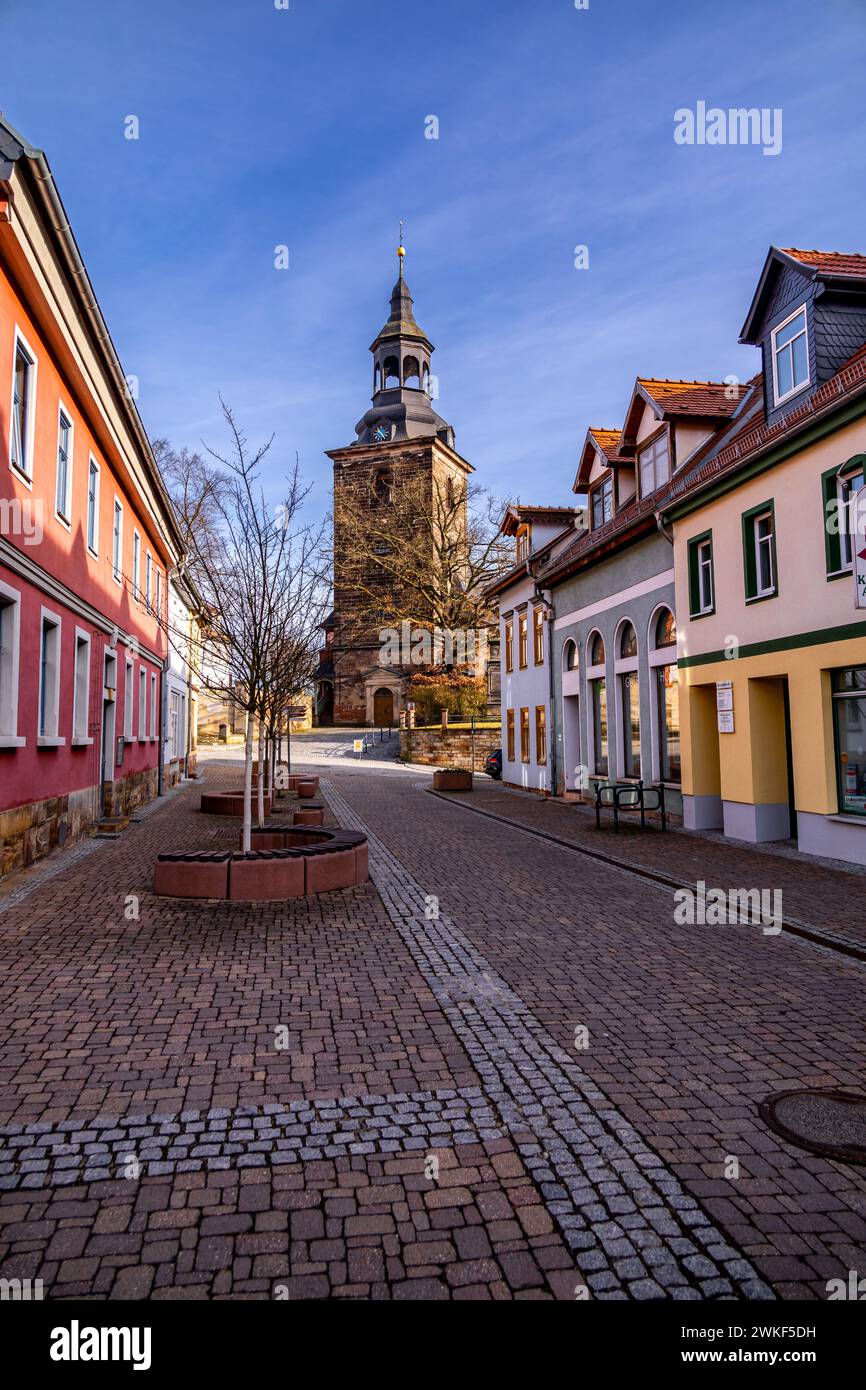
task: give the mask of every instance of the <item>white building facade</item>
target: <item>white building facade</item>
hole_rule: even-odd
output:
[[[198,607],[191,589],[179,576],[171,575],[168,587],[168,666],[163,686],[164,695],[163,718],[163,764],[165,785],[172,785],[182,778],[195,775],[199,687],[195,669],[198,663],[196,654],[199,649]]]
[[[502,782],[507,785],[548,795],[553,789],[551,708],[552,704],[551,633],[552,611],[535,580],[536,571],[579,535],[585,526],[585,514],[578,508],[531,507],[518,505],[509,507],[502,522],[502,535],[515,536],[516,566],[487,590],[499,602],[502,742]]]

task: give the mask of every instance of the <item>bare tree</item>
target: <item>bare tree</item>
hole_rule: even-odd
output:
[[[276,689],[285,703],[285,691],[312,670],[318,628],[328,604],[323,522],[316,527],[300,523],[300,512],[310,488],[302,483],[298,461],[285,480],[280,500],[269,503],[262,486],[261,467],[272,440],[252,451],[233,411],[220,398],[230,446],[225,454],[205,446],[210,459],[161,444],[167,484],[177,506],[188,549],[186,570],[202,602],[208,644],[216,659],[213,665],[200,653],[198,676],[241,707],[246,715],[244,783],[243,850],[250,849],[252,821],[252,767],[255,725],[259,725],[259,822],[264,816],[264,751],[267,729],[274,719]],[[296,654],[292,666],[287,664],[288,643]]]
[[[341,552],[347,586],[352,589],[353,608],[359,631],[369,631],[370,624],[397,626],[405,620],[415,627],[430,630],[474,630],[487,627],[495,618],[495,609],[483,591],[491,581],[513,565],[513,554],[498,530],[504,506],[483,489],[447,478],[401,475],[399,470],[383,484],[380,480],[343,489],[335,515],[334,547]]]

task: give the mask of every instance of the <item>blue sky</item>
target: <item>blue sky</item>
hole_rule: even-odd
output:
[[[371,391],[370,343],[387,315],[399,218],[406,219],[407,274],[419,321],[437,346],[438,410],[456,427],[458,447],[494,492],[540,503],[567,502],[586,426],[621,424],[635,374],[713,379],[754,370],[754,355],[736,341],[769,243],[866,251],[863,84],[866,61],[866,7],[861,0],[731,0],[723,4],[595,0],[582,12],[569,0],[435,0],[395,5],[346,0],[290,0],[286,11],[269,0],[74,0],[0,0],[4,61],[0,104],[7,119],[47,153],[124,367],[140,378],[140,410],[149,432],[192,447],[222,441],[217,392],[232,404],[252,441],[276,434],[269,462],[273,482],[298,450],[318,508],[327,508],[331,466],[322,451],[350,442]],[[677,146],[673,111],[700,101],[713,106],[782,108],[784,145],[776,158],[753,146]],[[289,246],[290,270],[274,269],[274,246]],[[576,245],[589,246],[589,270],[574,269]],[[140,139],[124,139],[124,119],[139,117]],[[440,120],[440,139],[425,140],[425,117]]]

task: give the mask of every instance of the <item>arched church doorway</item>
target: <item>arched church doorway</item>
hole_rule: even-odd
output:
[[[373,703],[374,725],[378,727],[390,727],[394,721],[394,696],[392,690],[383,687],[375,690]]]
[[[324,680],[319,683],[317,694],[316,709],[316,721],[319,726],[328,727],[333,725],[334,719],[334,687],[332,681]]]

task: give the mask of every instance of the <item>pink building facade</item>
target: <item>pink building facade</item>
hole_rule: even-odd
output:
[[[0,877],[83,834],[101,819],[124,816],[157,793],[167,644],[168,576],[180,553],[180,535],[155,460],[87,275],[45,158],[0,120]]]

